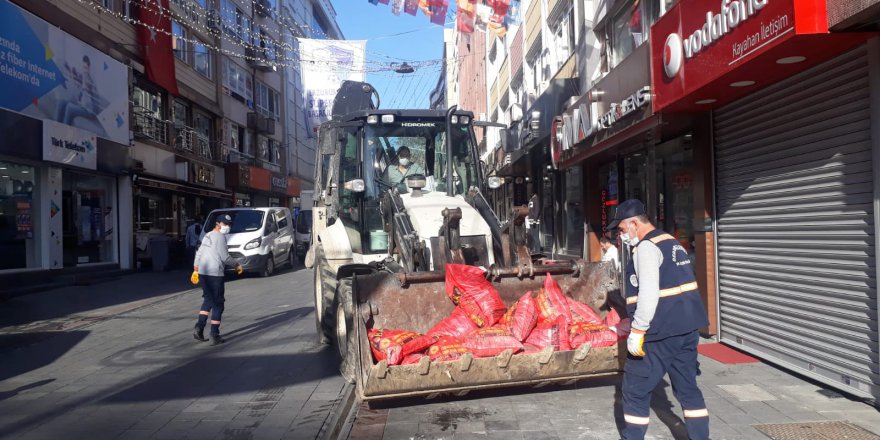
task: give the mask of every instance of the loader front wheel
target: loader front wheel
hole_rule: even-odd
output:
[[[340,373],[344,379],[350,383],[354,383],[356,379],[356,368],[357,364],[356,351],[356,347],[357,341],[354,340],[353,321],[354,312],[353,307],[352,279],[343,279],[339,281],[336,297],[335,320],[335,341],[340,358]]]
[[[318,245],[315,251],[315,261],[313,266],[315,303],[315,310],[316,330],[320,344],[329,344],[334,333],[332,321],[326,315],[333,303],[333,298],[336,288],[336,283],[335,276],[324,256],[322,247]]]

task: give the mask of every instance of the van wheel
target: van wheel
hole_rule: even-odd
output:
[[[274,272],[275,266],[274,260],[274,256],[270,253],[267,259],[262,272],[261,273],[261,277],[267,277],[271,276]]]
[[[332,321],[325,315],[332,304],[333,298],[336,288],[335,274],[331,269],[324,257],[322,248],[320,245],[315,248],[315,253],[313,269],[314,293],[315,297],[315,314],[316,330],[320,344],[327,344],[331,342],[331,335],[334,334],[331,323]]]
[[[339,281],[336,297],[335,320],[335,340],[337,347],[340,361],[339,368],[341,376],[349,383],[354,383],[356,378],[356,341],[354,341],[353,322],[352,279],[344,279]]]
[[[288,256],[287,263],[292,270],[295,266],[296,262],[296,258],[294,250],[290,250]]]

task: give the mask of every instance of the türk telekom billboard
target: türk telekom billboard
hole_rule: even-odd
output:
[[[121,144],[129,144],[128,103],[128,75],[125,65],[5,0],[0,0],[0,99],[0,106],[35,118],[54,121],[80,129]]]
[[[826,0],[681,0],[651,27],[652,61],[652,80],[655,93],[654,110],[658,111],[664,108],[797,35],[827,33]]]

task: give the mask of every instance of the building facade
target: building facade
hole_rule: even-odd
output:
[[[290,44],[290,35],[341,37],[329,2],[302,2],[284,7],[276,0],[185,0],[29,1],[3,0],[5,39],[20,58],[3,67],[35,87],[0,101],[0,115],[7,130],[0,151],[0,182],[3,256],[0,275],[59,269],[66,272],[98,267],[132,269],[155,262],[156,252],[163,252],[162,265],[183,264],[183,237],[187,225],[216,208],[235,206],[288,206],[301,189],[300,176],[312,177],[303,160],[315,161],[301,132],[302,94],[298,81],[296,48]],[[50,42],[32,41],[35,35],[49,35]],[[14,84],[3,84],[4,90],[17,90]],[[23,103],[25,93],[34,96]]]

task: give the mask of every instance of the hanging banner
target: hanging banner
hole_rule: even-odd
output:
[[[419,2],[418,0],[405,0],[404,7],[404,12],[410,15],[414,16],[417,14]]]
[[[128,73],[124,65],[105,54],[5,0],[0,0],[0,99],[0,106],[38,119],[54,121],[88,131],[100,137],[125,145],[129,145],[128,88]]]
[[[303,59],[301,71],[305,106],[307,130],[310,137],[316,137],[318,127],[323,122],[331,118],[331,111],[336,94],[342,82],[346,80],[357,81],[365,81],[365,51],[366,41],[344,40],[327,40],[307,39],[299,38],[300,55]]]
[[[171,22],[169,4],[169,0],[142,0],[139,10],[139,20],[145,24],[137,27],[138,37],[142,59],[144,60],[146,72],[148,79],[161,86],[174,95],[179,95],[177,84],[171,32]]]
[[[403,5],[403,0],[392,0],[391,4],[391,8],[392,14],[396,15],[400,15],[402,11]]]

